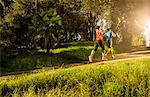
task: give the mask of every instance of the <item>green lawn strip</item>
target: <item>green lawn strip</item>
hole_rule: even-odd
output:
[[[82,63],[81,62],[87,61],[91,51],[93,48],[93,42],[89,41],[87,42],[74,42],[66,43],[70,45],[69,46],[65,48],[61,48],[55,49],[52,50],[53,54],[45,54],[45,50],[43,50],[39,49],[39,50],[35,52],[30,54],[31,53],[23,53],[9,59],[7,61],[2,67],[1,71],[4,75],[4,73],[25,71],[32,70],[45,67],[61,66],[63,64]],[[101,53],[101,49],[100,47],[96,53],[95,52],[94,59],[99,60],[100,60]],[[116,49],[115,52],[117,51]]]
[[[84,61],[87,61],[88,59],[88,57],[92,48],[93,47],[87,47],[81,46],[83,47],[72,47],[57,49],[53,50],[54,54],[53,55],[39,54],[23,54],[19,55],[15,58],[11,59],[9,59],[5,67],[2,68],[2,72],[13,72],[17,71],[15,72],[22,71],[31,70],[44,67],[49,67],[58,66],[62,64],[63,64],[80,63]],[[97,58],[97,56],[100,60],[100,56],[101,48],[94,56],[94,58]]]
[[[102,65],[91,65],[93,64],[83,66],[75,67],[64,69],[59,69],[52,71],[47,71],[42,73],[36,74],[27,75],[20,77],[11,79],[3,80],[0,83],[0,95],[3,96],[9,97],[11,95],[15,96],[16,95],[20,95],[36,97],[38,95],[45,95],[44,97],[56,97],[60,96],[67,97],[67,96],[72,97],[77,96],[84,97],[97,96],[114,97],[118,96],[131,97],[135,96],[137,97],[146,96],[146,97],[150,96],[150,58],[145,58],[147,59],[140,59],[136,60],[128,61],[117,62],[112,64],[110,63]]]

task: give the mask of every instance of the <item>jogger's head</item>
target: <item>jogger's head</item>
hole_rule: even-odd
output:
[[[107,31],[110,31],[110,28],[107,28]]]
[[[100,26],[96,26],[96,30],[97,28],[99,31]]]

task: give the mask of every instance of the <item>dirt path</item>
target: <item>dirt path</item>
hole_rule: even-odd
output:
[[[126,60],[140,59],[145,58],[150,58],[150,50],[142,49],[133,49],[133,50],[127,53],[125,53],[117,54],[113,60],[103,61],[97,60],[93,60],[96,62],[92,63],[92,65],[97,64],[113,63]],[[74,63],[76,64],[71,64],[58,66],[54,67],[46,67],[41,69],[35,70],[24,72],[13,73],[0,76],[0,80],[5,79],[7,79],[11,77],[16,77],[24,75],[32,74],[36,74],[37,73],[46,71],[51,70],[57,69],[60,68],[67,68],[77,66],[83,66],[87,64],[84,63]]]
[[[134,51],[127,53],[117,54],[113,60],[111,60],[99,62],[93,63],[96,64],[108,63],[112,63],[122,61],[128,60],[139,59],[146,58],[150,58],[150,50],[142,50],[140,51]]]

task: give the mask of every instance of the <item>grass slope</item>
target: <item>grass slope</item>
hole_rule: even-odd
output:
[[[140,59],[136,60],[128,61],[117,62],[112,64],[110,63],[102,65],[88,65],[76,67],[74,67],[66,69],[59,69],[52,71],[47,71],[43,73],[35,74],[28,75],[16,78],[11,78],[6,80],[2,80],[0,83],[0,96],[3,97],[150,97],[150,58],[145,58],[147,59]]]
[[[47,50],[43,50],[39,49],[38,51],[30,53],[25,52],[25,53],[18,54],[17,56],[12,56],[8,59],[5,60],[7,60],[5,64],[2,65],[2,71],[0,73],[13,72],[24,71],[33,70],[38,68],[47,67],[59,66],[63,64],[80,63],[88,60],[88,56],[89,56],[91,51],[93,48],[93,42],[70,42],[72,43],[67,43],[68,47],[66,47],[55,49],[52,50],[53,54],[45,54],[45,51]],[[96,54],[95,52],[94,59],[98,59],[100,60],[101,51],[100,47]]]

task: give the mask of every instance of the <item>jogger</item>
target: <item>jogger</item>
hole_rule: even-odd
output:
[[[105,50],[103,40],[103,33],[99,25],[98,27],[97,25],[96,30],[96,40],[94,44],[94,48],[91,52],[90,56],[89,57],[89,62],[93,62],[93,60],[92,60],[94,55],[100,45],[101,49],[102,47],[102,58],[100,59],[105,60],[106,60],[105,57]]]
[[[109,29],[106,30],[108,31],[104,34],[106,38],[106,44],[108,48],[108,50],[105,55],[106,56],[110,53],[111,53],[111,57],[114,58],[114,55],[112,45],[112,31]]]

